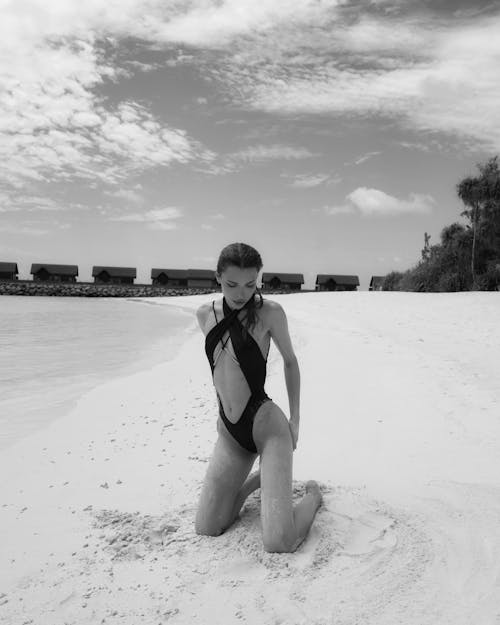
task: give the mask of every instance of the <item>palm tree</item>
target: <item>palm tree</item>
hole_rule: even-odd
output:
[[[474,288],[476,282],[475,267],[475,254],[477,234],[477,226],[480,216],[482,193],[483,192],[481,179],[477,177],[473,177],[469,176],[461,181],[457,186],[457,194],[467,208],[460,214],[467,217],[471,221],[473,233],[471,261],[472,284]]]
[[[461,215],[466,217],[472,222],[473,235],[471,261],[471,268],[473,288],[476,284],[476,274],[475,270],[476,256],[476,246],[479,233],[483,239],[485,244],[491,248],[494,255],[500,253],[500,195],[500,172],[497,155],[485,163],[476,165],[481,175],[474,177],[470,176],[463,179],[457,186],[457,194],[467,208]]]

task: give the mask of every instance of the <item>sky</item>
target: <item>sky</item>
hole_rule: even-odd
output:
[[[444,225],[463,220],[455,186],[462,177],[476,173],[476,165],[500,152],[500,8],[496,2],[433,1],[219,0],[0,0],[0,261],[19,263],[20,278],[29,279],[31,263],[78,264],[80,281],[90,280],[93,264],[137,267],[137,282],[149,283],[151,267],[214,269],[221,248],[239,240],[259,249],[266,272],[304,273],[305,288],[313,288],[318,273],[358,275],[364,291],[371,276],[409,269],[419,260],[426,231],[435,244]]]

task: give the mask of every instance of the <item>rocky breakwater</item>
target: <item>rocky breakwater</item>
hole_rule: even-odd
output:
[[[14,281],[10,282],[0,282],[0,295],[35,296],[58,296],[81,297],[147,297],[193,295],[201,294],[214,291],[210,289],[183,287],[174,287],[151,285],[121,285],[111,284],[44,282],[22,281]]]

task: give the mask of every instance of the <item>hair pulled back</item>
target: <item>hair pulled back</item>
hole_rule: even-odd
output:
[[[244,243],[231,243],[224,247],[220,253],[217,263],[217,273],[220,275],[228,266],[235,266],[241,269],[256,268],[258,272],[262,269],[263,265],[261,257],[258,251],[251,246]],[[257,308],[263,307],[263,298],[260,290],[256,287],[256,293],[260,298],[257,303],[253,295],[246,307],[247,314],[246,319],[246,328],[250,330],[255,326],[257,319],[256,312]]]

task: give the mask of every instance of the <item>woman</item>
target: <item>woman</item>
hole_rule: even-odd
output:
[[[280,304],[263,298],[256,288],[257,278],[262,266],[261,257],[255,249],[243,243],[234,243],[223,248],[218,260],[216,278],[222,289],[223,298],[201,306],[197,311],[198,324],[205,335],[205,348],[211,367],[219,405],[218,436],[202,489],[195,524],[197,534],[217,536],[227,529],[236,519],[245,500],[251,492],[261,487],[261,517],[264,548],[270,552],[293,552],[306,537],[322,499],[318,484],[312,480],[307,483],[305,497],[294,507],[292,503],[292,453],[296,447],[299,429],[300,373],[289,335],[286,316]],[[266,362],[271,337],[283,357],[285,376],[290,408],[290,423],[282,411],[265,393]],[[248,476],[257,456],[260,456],[260,470]]]

